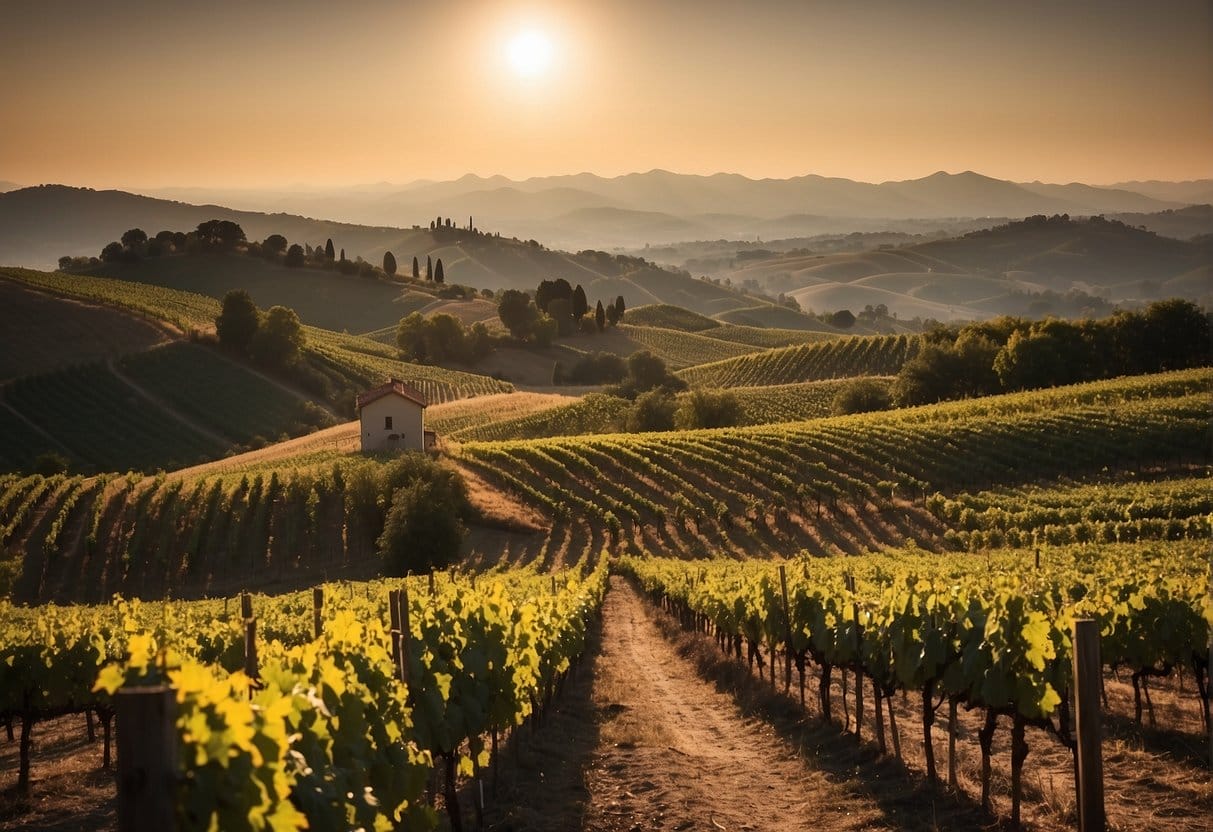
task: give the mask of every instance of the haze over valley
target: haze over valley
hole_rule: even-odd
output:
[[[1213,423],[1213,7],[1205,0],[1025,0],[1015,3],[787,0],[463,0],[451,2],[12,0],[0,32],[0,647],[0,832],[83,829],[129,832],[733,831],[1182,832],[1207,828],[1213,799]]]

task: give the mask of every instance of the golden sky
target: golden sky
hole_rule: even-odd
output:
[[[1188,179],[1213,177],[1213,21],[1208,0],[1015,2],[751,2],[632,0],[557,2],[214,0],[204,4],[165,0],[3,0],[0,54],[0,179],[26,184],[53,182],[100,187],[333,185],[498,174],[517,178],[588,171],[608,176],[659,168],[688,173],[738,172],[753,177],[785,177],[813,173],[875,182],[969,169],[1000,178],[1102,184],[1131,179]],[[522,67],[509,45],[524,32]]]

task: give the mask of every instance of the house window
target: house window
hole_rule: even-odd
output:
[[[393,416],[386,416],[385,421],[384,430],[391,430],[393,427]]]

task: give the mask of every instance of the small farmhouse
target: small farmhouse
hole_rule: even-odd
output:
[[[424,429],[424,411],[428,404],[423,394],[414,387],[400,380],[393,378],[383,385],[360,394],[356,400],[361,426],[361,447],[363,451],[398,450],[426,450],[433,442],[433,433]]]

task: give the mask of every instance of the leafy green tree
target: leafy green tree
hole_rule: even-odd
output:
[[[325,258],[329,261],[335,261],[335,248],[332,240],[330,237],[326,242],[324,249]]]
[[[832,412],[836,415],[842,415],[887,410],[891,405],[891,396],[887,385],[870,378],[859,378],[840,389],[833,399]]]
[[[553,318],[537,311],[532,327],[531,333],[536,345],[545,348],[551,346],[559,332],[559,325]]]
[[[1144,347],[1149,357],[1148,366],[1150,370],[1174,370],[1208,364],[1213,353],[1213,334],[1210,327],[1210,318],[1190,301],[1176,298],[1153,303],[1144,311],[1145,331]]]
[[[195,234],[199,242],[204,249],[218,251],[229,251],[234,249],[239,245],[247,241],[243,229],[234,221],[213,219],[200,223],[197,227]]]
[[[573,318],[578,321],[588,313],[589,309],[588,303],[585,292],[582,286],[578,284],[573,291],[571,309]]]
[[[409,482],[391,491],[391,501],[377,545],[379,555],[383,558],[385,574],[401,577],[409,572],[426,572],[449,565],[457,559],[465,533],[463,518],[468,513],[466,488],[457,476],[441,477],[429,471],[418,475]]]
[[[678,402],[674,417],[674,426],[679,429],[718,428],[733,426],[741,422],[744,414],[739,400],[733,392],[725,390],[695,390],[678,396]]]
[[[849,309],[844,309],[835,312],[829,316],[828,322],[836,328],[843,329],[849,329],[853,327],[856,321],[855,315]]]
[[[141,249],[148,241],[148,236],[141,228],[133,228],[123,233],[121,240],[122,245],[129,249],[136,250]]]
[[[1053,386],[1062,373],[1063,359],[1056,339],[1051,335],[1041,332],[1031,332],[1015,331],[995,358],[993,366],[1003,387],[1008,390],[1017,390]]]
[[[100,258],[103,262],[121,262],[127,260],[127,251],[123,245],[117,241],[112,241],[101,249]]]
[[[284,258],[284,265],[288,267],[302,267],[305,262],[305,253],[303,247],[298,244],[292,244],[288,249]]]
[[[257,330],[250,345],[250,352],[257,361],[273,366],[285,367],[297,362],[305,343],[305,337],[300,320],[294,310],[281,306],[274,306],[269,309],[262,324]]]
[[[560,278],[553,280],[542,280],[536,290],[535,299],[536,305],[541,311],[550,314],[550,305],[552,301],[560,299],[568,300],[572,309],[573,288],[566,279]]]
[[[569,299],[561,297],[552,299],[549,303],[547,309],[548,315],[556,322],[559,335],[563,337],[570,335],[574,332],[574,318],[572,312],[572,307]]]
[[[471,360],[479,360],[484,358],[492,352],[493,348],[492,336],[487,326],[481,321],[475,321],[466,333],[467,349]]]
[[[396,343],[401,352],[402,359],[409,361],[422,361],[426,360],[425,343],[425,317],[418,312],[413,312],[401,319],[398,325],[396,333]]]
[[[261,325],[261,315],[248,292],[242,289],[229,291],[223,298],[221,314],[216,318],[216,330],[219,341],[225,347],[239,354],[247,354],[253,339]]]
[[[467,361],[469,356],[465,341],[465,334],[461,321],[450,314],[443,313],[434,315],[427,320],[427,325],[424,329],[425,349],[428,360],[435,363],[447,361]]]
[[[600,299],[597,303],[595,313],[595,322],[596,328],[599,333],[603,332],[605,328],[605,323],[606,319],[604,307]]]
[[[288,241],[282,234],[271,234],[265,238],[261,246],[263,255],[271,257],[281,254],[287,250],[288,246]],[[301,254],[303,249],[300,249]]]
[[[385,274],[391,277],[395,275],[397,271],[397,263],[392,251],[388,251],[384,254],[382,267]]]
[[[625,425],[627,431],[632,432],[655,431],[668,431],[674,428],[677,405],[672,395],[664,390],[654,389],[638,397],[627,415]]]
[[[498,316],[504,325],[514,338],[524,340],[532,334],[533,327],[539,313],[536,307],[532,302],[529,295],[521,291],[513,289],[507,289],[501,293],[498,305]]]

